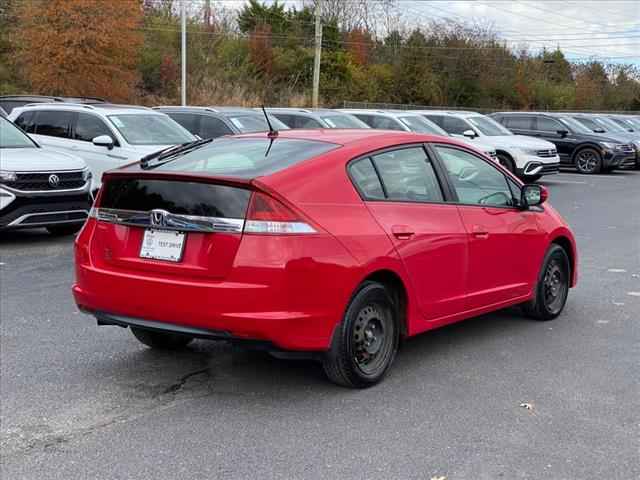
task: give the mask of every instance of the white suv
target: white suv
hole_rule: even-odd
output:
[[[93,175],[93,192],[100,187],[102,172],[139,160],[146,155],[179,144],[194,141],[196,137],[163,113],[142,107],[106,104],[89,105],[56,103],[58,104],[31,104],[13,110],[9,117],[17,125],[29,134],[41,145],[77,155],[87,163]]]
[[[401,110],[374,110],[342,109],[340,111],[351,114],[368,125],[369,127],[377,129],[409,131],[417,133],[422,133],[445,136],[453,136],[436,124],[415,111]],[[494,147],[489,144],[482,142],[472,142],[468,139],[464,138],[459,138],[459,140],[497,161],[496,151]]]
[[[45,227],[53,234],[60,235],[73,233],[79,229],[87,218],[92,201],[89,193],[91,174],[85,163],[78,157],[42,148],[5,117],[0,116],[0,230],[24,228]]]
[[[544,175],[559,173],[560,161],[555,145],[545,140],[532,137],[514,134],[491,118],[475,112],[423,110],[419,112],[455,137],[470,139],[474,142],[479,141],[493,146],[496,150],[499,162],[506,168],[524,180],[534,181]]]

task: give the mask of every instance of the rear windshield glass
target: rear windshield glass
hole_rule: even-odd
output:
[[[241,178],[253,178],[272,174],[308,159],[339,147],[339,145],[333,143],[294,139],[242,138],[230,138],[218,138],[208,145],[169,162],[159,165],[153,169],[160,171],[171,171],[190,172]]]
[[[135,211],[149,211],[155,209],[163,209],[175,214],[180,214],[209,217],[228,218],[244,218],[251,192],[249,190],[228,186],[192,182],[146,179],[113,178],[104,183],[101,203],[101,207]]]

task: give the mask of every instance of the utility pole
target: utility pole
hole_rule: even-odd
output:
[[[186,47],[187,49],[186,40],[186,0],[181,0],[181,69],[181,105],[185,107],[187,103],[186,96],[186,83],[187,79],[186,64]]]
[[[316,0],[315,19],[315,55],[314,60],[313,83],[313,91],[312,104],[313,108],[317,108],[319,99],[319,90],[320,70],[322,43],[321,7],[321,2],[324,0]]]

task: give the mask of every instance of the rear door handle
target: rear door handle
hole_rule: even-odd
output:
[[[392,234],[397,238],[403,240],[411,238],[415,233],[412,228],[406,225],[393,225],[391,228]]]
[[[472,228],[472,235],[477,238],[481,239],[485,239],[489,237],[489,232],[487,228],[482,226],[476,225],[475,224]]]

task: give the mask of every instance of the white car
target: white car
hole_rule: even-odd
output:
[[[532,137],[514,134],[491,118],[476,112],[460,111],[449,111],[421,110],[421,114],[441,127],[453,136],[460,138],[468,138],[474,142],[479,141],[493,146],[497,153],[498,161],[506,168],[524,180],[529,181],[534,181],[544,175],[555,174],[559,172],[560,160],[555,145],[545,140]]]
[[[341,112],[349,113],[365,123],[370,127],[378,129],[407,131],[445,136],[452,136],[439,126],[422,115],[413,111],[391,110],[378,110],[340,109]],[[463,137],[457,139],[482,152],[486,155],[497,161],[497,153],[494,147],[488,144],[480,142],[473,142]]]
[[[85,105],[81,104],[57,103],[53,104],[32,104],[12,110],[9,118],[41,145],[77,155],[87,163],[93,175],[92,191],[96,191],[100,186],[103,172],[140,160],[144,156],[174,145],[195,141],[196,137],[163,113],[144,107],[104,104]]]
[[[91,174],[84,161],[75,156],[42,148],[6,118],[0,116],[0,230],[42,227],[57,235],[73,233],[79,229],[87,218],[92,202],[90,195]]]

